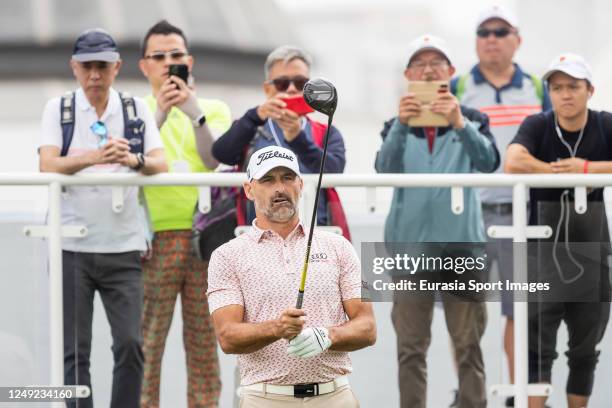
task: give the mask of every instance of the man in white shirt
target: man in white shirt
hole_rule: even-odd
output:
[[[98,289],[112,330],[114,363],[111,407],[138,407],[141,387],[143,365],[141,324],[142,306],[142,276],[139,252],[146,249],[143,220],[139,210],[138,187],[127,187],[124,191],[124,204],[121,211],[113,212],[111,187],[90,186],[66,187],[62,196],[62,225],[84,225],[88,230],[86,238],[63,239],[64,370],[65,383],[91,386],[89,373],[94,292]],[[156,122],[143,101],[120,94],[111,87],[121,65],[117,44],[109,34],[97,28],[83,32],[76,41],[70,63],[74,75],[80,86],[72,95],[52,99],[46,104],[41,125],[42,133],[39,149],[40,171],[67,174],[102,173],[129,173],[137,171],[145,175],[168,171]],[[90,398],[79,401],[79,407],[92,407],[94,401]],[[77,406],[73,401],[68,406]]]

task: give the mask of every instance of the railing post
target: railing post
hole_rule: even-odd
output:
[[[515,354],[514,358],[515,378],[514,392],[516,408],[528,408],[528,308],[527,299],[517,299],[518,293],[514,293],[514,319],[515,323],[514,344]],[[527,250],[526,246],[527,238],[527,212],[526,207],[527,197],[525,184],[521,183],[516,183],[513,188],[513,213],[514,243],[523,243],[516,246],[513,257],[514,263],[514,282],[527,282]]]
[[[312,214],[316,192],[316,181],[304,181],[304,186],[302,195],[301,199],[300,214],[300,218],[307,233],[309,231]],[[315,227],[316,225],[316,218],[315,220]]]
[[[51,378],[51,386],[64,386],[64,366],[63,362],[64,358],[63,343],[63,289],[62,285],[63,279],[62,265],[61,228],[61,186],[59,182],[55,181],[49,184],[49,198],[48,219],[49,237],[48,235],[49,266],[50,336]]]

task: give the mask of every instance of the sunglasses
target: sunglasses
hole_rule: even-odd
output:
[[[302,76],[290,77],[282,76],[268,81],[266,82],[273,84],[278,92],[282,92],[286,91],[292,83],[298,91],[302,91],[305,85],[310,79]]]
[[[100,139],[98,145],[98,147],[102,147],[107,142],[108,138],[108,131],[105,124],[104,123],[100,121],[95,121],[90,127],[90,128],[94,134],[98,136]]]
[[[163,62],[168,56],[172,60],[178,60],[183,58],[189,54],[185,51],[179,50],[174,50],[166,52],[154,52],[144,57],[147,59],[151,59],[157,62]]]
[[[490,29],[484,28],[479,28],[476,33],[478,37],[483,38],[488,38],[491,34],[495,36],[493,37],[499,38],[503,38],[507,36],[513,32],[514,31],[510,29],[505,27],[501,27],[501,28]]]

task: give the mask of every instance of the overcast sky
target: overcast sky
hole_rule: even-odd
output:
[[[310,0],[306,1],[302,0],[276,0],[277,4],[286,10],[294,12],[303,9],[320,9],[323,13],[325,9],[334,8],[362,8],[369,7],[373,9],[379,8],[388,5],[398,5],[405,4],[418,5],[428,7],[433,11],[438,24],[454,28],[455,31],[464,33],[473,31],[473,22],[475,19],[474,10],[482,9],[488,5],[494,4],[507,7],[515,12],[516,0],[501,0],[497,1],[485,0],[464,0],[460,1],[452,0],[438,0],[434,1],[428,0]],[[467,22],[469,24],[457,24],[457,21]]]

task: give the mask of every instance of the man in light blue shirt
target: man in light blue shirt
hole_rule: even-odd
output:
[[[461,106],[448,89],[439,91],[437,98],[430,105],[431,112],[442,115],[450,125],[446,127],[412,127],[408,125],[410,118],[419,117],[424,108],[414,94],[409,93],[401,98],[397,117],[387,122],[382,132],[383,143],[376,159],[376,171],[386,173],[457,173],[494,172],[499,165],[499,154],[488,128],[488,118],[480,112]],[[408,243],[431,242],[485,242],[485,235],[479,197],[474,189],[464,189],[464,211],[460,214],[451,213],[450,188],[395,188],[391,208],[385,227],[385,242]],[[394,302],[392,318],[398,338],[398,353],[401,408],[426,408],[426,356],[429,343],[434,300],[432,295],[424,301]],[[459,407],[481,408],[486,406],[486,397],[484,365],[479,343],[486,325],[485,303],[460,301],[446,293],[442,293],[447,324],[456,352],[459,375]],[[443,40],[430,35],[424,35],[411,42],[407,69],[403,72],[408,81],[448,81],[455,71]]]

